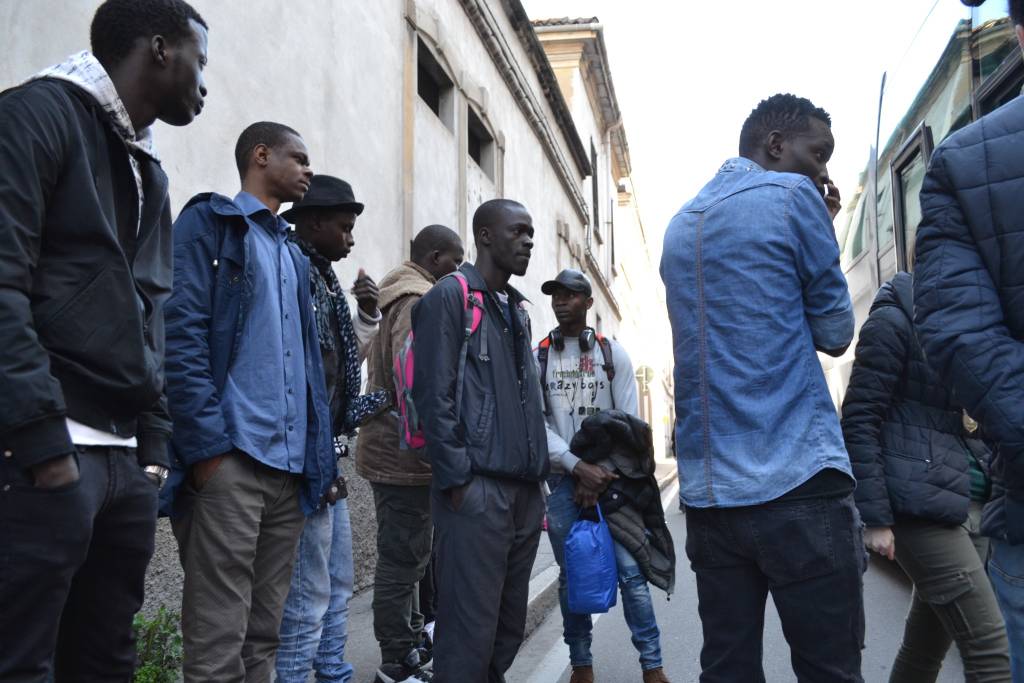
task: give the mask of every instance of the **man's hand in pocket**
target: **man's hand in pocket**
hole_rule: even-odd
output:
[[[34,486],[41,489],[53,489],[72,484],[79,479],[81,473],[73,453],[48,460],[36,465],[31,468]]]
[[[197,491],[202,489],[209,481],[221,465],[224,459],[230,455],[231,451],[199,462],[192,465],[191,470],[192,485]]]
[[[471,480],[465,484],[448,490],[448,493],[453,507],[455,511],[460,511],[467,491],[473,480]]]

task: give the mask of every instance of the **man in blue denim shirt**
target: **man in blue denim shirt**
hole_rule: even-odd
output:
[[[287,237],[288,223],[277,214],[282,203],[302,199],[313,178],[305,145],[296,131],[277,123],[261,122],[246,128],[234,150],[243,188],[233,199],[214,194],[198,195],[186,205],[174,225],[174,290],[166,308],[168,398],[174,425],[175,474],[166,487],[173,505],[172,523],[184,572],[182,622],[185,682],[270,680],[296,549],[306,516],[315,512],[334,475],[335,463],[323,371],[310,294],[310,261]]]
[[[704,638],[701,681],[763,681],[762,638],[765,601],[771,591],[792,651],[793,666],[799,680],[860,681],[860,653],[863,637],[862,577],[864,553],[859,521],[851,494],[854,484],[837,417],[815,350],[841,356],[853,338],[854,318],[829,213],[838,209],[838,197],[825,169],[834,147],[828,114],[802,97],[778,94],[760,103],[745,122],[740,137],[740,157],[727,161],[716,176],[673,219],[666,232],[661,271],[666,288],[674,341],[677,425],[676,434],[683,500],[688,506],[686,551],[696,575]]]

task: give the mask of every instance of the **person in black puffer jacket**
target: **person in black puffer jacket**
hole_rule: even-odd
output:
[[[1024,680],[1024,266],[1024,233],[1021,218],[1024,213],[1024,97],[1018,97],[949,136],[934,151],[920,193],[921,219],[916,238],[915,315],[919,336],[929,361],[996,445],[992,468],[993,495],[982,516],[982,531],[992,539],[988,571],[1005,617],[1011,650],[1011,667],[1016,680]],[[1024,0],[1009,0],[1009,12],[1020,43],[1024,44]]]
[[[954,403],[952,395],[926,363],[912,323],[912,277],[901,272],[880,288],[860,335],[853,368],[842,411],[842,429],[857,482],[855,499],[865,525],[865,546],[898,563],[915,585],[902,643],[889,681],[935,681],[950,643],[955,639],[963,658],[966,678],[973,681],[1010,681],[1007,633],[984,564],[988,551],[988,540],[978,534],[982,506],[989,495],[988,464],[990,451],[983,441],[967,433],[966,426],[978,427]]]

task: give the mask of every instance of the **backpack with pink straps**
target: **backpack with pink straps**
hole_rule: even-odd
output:
[[[405,341],[394,357],[395,402],[399,420],[400,449],[405,450],[423,448],[425,441],[421,421],[412,396],[415,363],[414,344],[414,334],[411,329]],[[453,277],[459,281],[463,293],[464,325],[464,334],[456,380],[455,413],[456,424],[460,421],[465,367],[471,336],[482,326],[480,361],[489,361],[484,308],[484,291],[470,289],[466,276],[458,270],[445,277]]]

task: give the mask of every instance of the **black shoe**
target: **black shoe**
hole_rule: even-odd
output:
[[[423,669],[430,661],[423,658],[419,649],[412,649],[403,661],[383,663],[378,669],[374,683],[432,683],[433,679],[431,672]]]
[[[432,670],[433,665],[432,656],[432,651],[422,647],[416,648],[420,658],[420,669],[425,670]]]
[[[417,648],[420,657],[421,667],[428,670],[432,668],[432,662],[433,640],[428,632],[425,628],[421,633],[421,640],[420,644]]]

